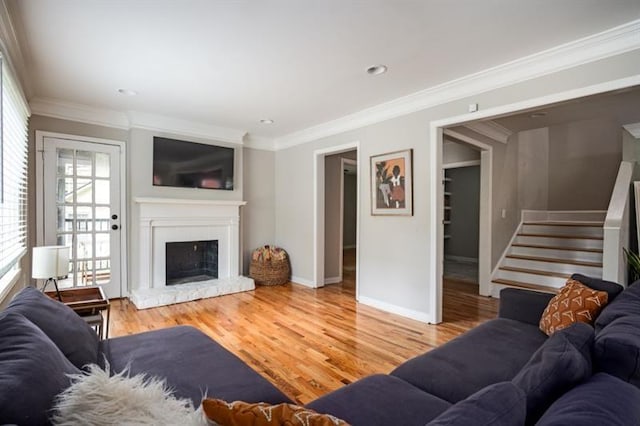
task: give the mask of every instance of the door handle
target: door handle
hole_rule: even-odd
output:
[[[113,214],[111,217],[112,220],[114,220],[118,219],[118,215],[117,214]]]
[[[118,228],[118,225],[115,225],[115,224],[111,226],[111,229],[114,230],[118,230],[119,226]]]

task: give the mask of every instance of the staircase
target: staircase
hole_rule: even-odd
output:
[[[539,220],[540,215],[528,215],[523,212],[523,220],[498,266],[494,271],[492,281],[495,295],[504,287],[514,287],[555,293],[574,272],[602,278],[603,240],[603,230],[604,216],[601,221],[596,212],[587,212],[583,215],[577,212],[557,220]],[[538,220],[532,220],[526,216],[537,216]],[[590,220],[578,220],[586,218]]]

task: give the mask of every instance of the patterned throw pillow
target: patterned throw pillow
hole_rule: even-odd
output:
[[[592,324],[601,310],[606,304],[608,300],[608,295],[606,292],[593,290],[587,287],[578,281],[569,278],[566,284],[557,295],[552,298],[543,313],[539,324],[540,330],[549,335],[570,325],[577,322],[583,322],[588,324]]]
[[[201,404],[207,419],[215,425],[226,426],[342,426],[349,426],[347,423],[330,415],[316,413],[316,412],[296,405],[284,403],[276,405],[272,405],[265,403],[249,403],[238,401],[230,403],[217,399],[204,399]]]

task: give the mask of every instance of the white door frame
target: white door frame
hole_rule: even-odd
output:
[[[345,165],[354,165],[358,168],[358,161],[346,158],[341,158],[340,190],[340,209],[339,232],[340,237],[339,244],[339,277],[341,282],[343,279],[343,267],[344,245],[344,184],[345,186],[344,177],[344,171]],[[357,169],[357,173],[356,177],[358,180],[359,169]],[[358,224],[358,220],[356,217],[356,225]],[[356,210],[358,207],[356,205]],[[357,248],[357,241],[356,246]]]
[[[430,210],[429,235],[436,237],[429,239],[430,263],[429,273],[427,277],[428,301],[431,318],[431,323],[442,323],[442,284],[443,240],[444,232],[442,223],[444,202],[443,195],[443,188],[441,184],[442,174],[443,129],[450,126],[461,125],[467,122],[503,116],[513,113],[573,99],[626,88],[640,84],[640,75],[636,75],[580,88],[538,97],[515,103],[450,117],[430,122],[430,159],[429,163],[430,175],[430,190],[429,200]]]
[[[313,196],[314,200],[314,216],[313,225],[314,247],[314,274],[312,284],[314,288],[324,287],[324,261],[325,239],[325,157],[331,155],[353,150],[357,150],[357,163],[361,164],[360,157],[359,140],[346,144],[315,150],[313,158],[314,192]],[[359,172],[357,176],[357,189],[356,214],[357,218],[356,231],[356,245],[359,245],[360,215],[360,186],[362,173]],[[359,251],[356,254],[356,300],[359,296]]]
[[[127,221],[126,172],[127,167],[126,158],[126,146],[124,141],[113,140],[36,130],[35,144],[36,150],[36,167],[35,171],[36,179],[36,245],[42,245],[44,242],[44,168],[43,160],[44,146],[44,139],[48,137],[53,138],[115,146],[119,147],[120,157],[120,231],[121,235],[120,242],[120,297],[128,297],[128,278],[127,250],[128,232]]]

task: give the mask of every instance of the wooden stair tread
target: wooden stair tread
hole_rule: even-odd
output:
[[[593,236],[569,235],[542,234],[532,233],[518,233],[517,236],[532,237],[554,238],[565,239],[577,239],[598,240],[603,240],[603,237]]]
[[[507,271],[516,272],[526,273],[545,276],[564,278],[570,278],[571,274],[539,270],[523,268],[514,267],[506,266],[502,266],[498,269]]]
[[[598,262],[582,261],[578,260],[553,258],[533,256],[511,254],[506,256],[506,258],[525,260],[538,261],[543,262],[556,263],[576,265],[582,266],[597,267],[602,268],[602,263]]]
[[[532,248],[545,249],[556,250],[573,251],[577,251],[595,253],[603,253],[602,249],[589,248],[569,247],[555,246],[539,245],[533,244],[513,243],[512,246],[519,247]]]
[[[579,227],[594,227],[601,228],[604,226],[604,222],[593,221],[579,222],[571,222],[551,221],[545,222],[547,221],[529,221],[527,222],[523,222],[523,225],[528,225],[551,226],[556,226]]]
[[[544,292],[552,293],[556,293],[560,290],[558,288],[540,285],[536,284],[524,283],[517,281],[502,279],[495,279],[491,282],[498,284],[527,289],[536,290]]]

